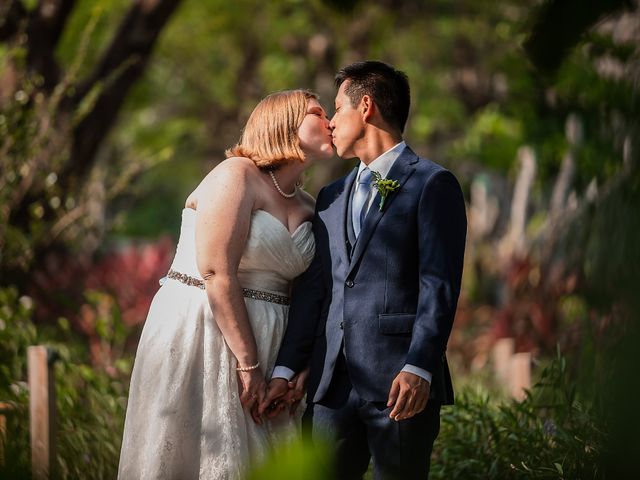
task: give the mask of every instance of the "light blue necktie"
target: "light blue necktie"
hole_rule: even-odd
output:
[[[355,236],[357,238],[361,230],[362,225],[368,209],[368,200],[370,196],[372,175],[371,170],[365,168],[360,172],[356,190],[353,196],[352,205],[352,219]]]

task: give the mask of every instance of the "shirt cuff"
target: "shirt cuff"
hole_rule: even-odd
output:
[[[425,370],[413,365],[407,364],[403,367],[402,371],[408,372],[416,375],[422,378],[431,384],[432,378],[432,374]]]
[[[281,378],[285,379],[289,381],[295,376],[295,372],[287,367],[283,366],[276,366],[273,371],[271,378]]]

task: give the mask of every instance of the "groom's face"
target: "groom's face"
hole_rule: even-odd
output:
[[[358,105],[352,106],[351,101],[344,91],[348,85],[349,79],[341,84],[335,99],[335,113],[331,121],[330,126],[332,130],[333,143],[336,148],[337,155],[345,159],[353,158],[357,156],[356,151],[357,142],[361,139],[364,131],[364,122]]]

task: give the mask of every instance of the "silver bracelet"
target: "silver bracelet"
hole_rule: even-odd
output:
[[[246,367],[237,367],[236,370],[242,372],[246,372],[254,370],[258,368],[259,368],[260,364],[259,360],[256,364]]]

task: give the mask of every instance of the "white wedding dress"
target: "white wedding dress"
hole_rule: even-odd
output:
[[[119,480],[158,479],[238,479],[252,463],[264,456],[274,444],[297,433],[299,419],[286,414],[257,426],[239,402],[237,364],[216,323],[204,290],[175,279],[167,279],[154,298],[140,340],[132,374],[118,474]],[[246,246],[239,266],[238,277],[243,288],[252,290],[245,293],[246,308],[257,344],[260,364],[268,378],[271,374],[286,326],[288,306],[259,299],[272,294],[288,297],[291,280],[307,268],[315,254],[311,222],[305,222],[292,234],[274,217],[262,209],[253,213]],[[195,257],[195,210],[183,209],[180,241],[170,270],[200,280]]]

